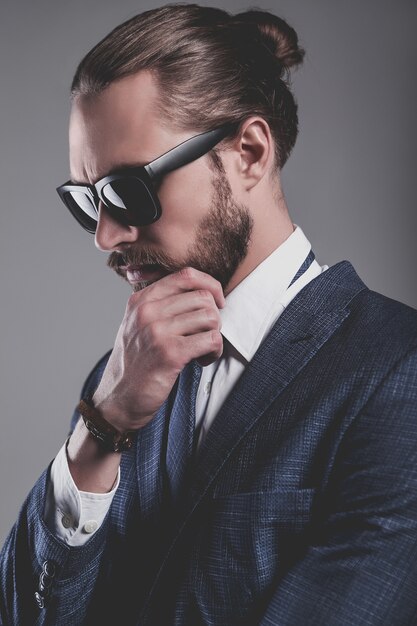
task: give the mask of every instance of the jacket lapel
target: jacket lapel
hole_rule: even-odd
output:
[[[330,268],[308,284],[292,301],[277,321],[221,408],[208,432],[197,457],[189,497],[189,512],[195,508],[217,476],[230,455],[246,434],[251,429],[274,400],[279,396],[322,346],[334,333],[349,314],[349,302],[361,291],[367,288],[348,261],[343,261]]]
[[[141,513],[141,519],[146,522],[159,521],[161,508],[164,503],[165,475],[166,436],[173,391],[163,404],[152,420],[143,428],[138,431],[136,454],[137,478],[138,483],[139,505]],[[176,391],[176,384],[172,390]]]

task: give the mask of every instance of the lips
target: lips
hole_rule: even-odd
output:
[[[147,265],[135,266],[131,265],[124,268],[128,282],[133,285],[142,282],[152,282],[161,278],[170,273],[158,265]]]

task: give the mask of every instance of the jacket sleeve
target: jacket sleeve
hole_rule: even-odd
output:
[[[415,626],[417,621],[417,352],[414,348],[389,373],[360,413],[354,419],[340,444],[328,485],[316,508],[322,512],[312,531],[310,544],[303,558],[289,570],[278,583],[261,622],[261,626],[325,625],[340,626]]]
[[[56,538],[47,528],[43,520],[50,465],[40,477],[29,494],[21,509],[19,516],[8,537],[0,553],[0,624],[18,626],[60,624],[60,626],[82,624],[98,575],[100,564],[105,547],[108,528],[107,517],[103,524],[84,546],[73,548]],[[95,366],[86,380],[81,393],[81,397],[95,389],[105,368],[110,352],[108,352]],[[75,411],[71,423],[71,431],[79,416]]]

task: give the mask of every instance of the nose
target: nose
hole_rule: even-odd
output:
[[[101,201],[100,203],[98,221],[95,236],[95,245],[99,250],[106,251],[112,251],[125,248],[127,244],[131,244],[137,241],[139,237],[139,227],[121,224],[111,216]]]

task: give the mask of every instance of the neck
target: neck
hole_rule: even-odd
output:
[[[283,197],[281,197],[279,203],[273,206],[268,210],[263,210],[258,219],[254,219],[253,227],[247,255],[238,267],[227,286],[224,292],[226,296],[266,258],[290,236],[295,229],[295,227],[289,215],[287,206]]]

